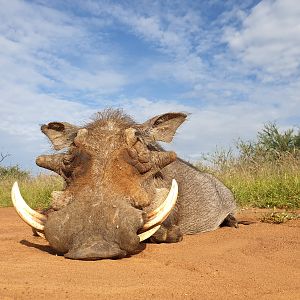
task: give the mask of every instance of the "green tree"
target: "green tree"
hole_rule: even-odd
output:
[[[279,153],[286,152],[291,152],[296,150],[294,149],[300,149],[300,132],[295,133],[293,129],[288,129],[280,133],[276,123],[269,123],[264,125],[264,127],[261,132],[258,132],[258,140],[257,144],[263,147],[267,151],[274,151]]]
[[[257,141],[248,141],[238,140],[236,146],[239,152],[239,161],[258,163],[265,160],[276,160],[283,155],[291,155],[296,157],[300,155],[300,130],[296,133],[294,129],[288,129],[284,131],[280,132],[276,123],[266,123],[262,130],[257,133]]]
[[[0,164],[0,179],[8,178],[23,179],[28,178],[30,177],[30,173],[28,171],[22,170],[20,169],[18,165],[14,166],[1,166]],[[10,154],[5,154],[0,153],[0,163],[4,161]]]

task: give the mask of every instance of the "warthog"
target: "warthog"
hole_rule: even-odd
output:
[[[237,222],[233,215],[236,207],[233,195],[221,182],[211,175],[199,172],[196,168],[176,156],[174,152],[165,151],[159,146],[158,141],[171,142],[177,129],[185,120],[187,115],[183,113],[168,113],[157,116],[142,124],[138,124],[120,110],[109,109],[97,114],[91,122],[81,128],[64,122],[52,122],[41,127],[41,131],[49,138],[55,150],[66,150],[55,154],[39,156],[36,161],[37,165],[55,172],[65,179],[65,187],[63,191],[53,193],[51,209],[45,214],[41,214],[29,208],[21,197],[16,182],[12,191],[12,198],[18,212],[25,221],[34,228],[38,234],[46,238],[51,247],[68,258],[90,260],[108,258],[119,258],[134,253],[142,249],[141,241],[149,238],[153,242],[177,242],[182,240],[182,235],[214,230],[223,224],[236,227]]]

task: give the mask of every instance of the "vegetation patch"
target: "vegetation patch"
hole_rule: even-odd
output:
[[[212,154],[207,155],[196,165],[200,170],[208,172],[219,178],[223,182],[232,190],[238,203],[242,207],[276,208],[293,209],[300,208],[300,131],[296,132],[290,129],[280,133],[275,123],[272,123],[267,125],[258,133],[256,141],[247,141],[237,140],[235,147],[228,150],[219,150]]]
[[[288,220],[299,219],[300,217],[300,215],[294,212],[282,212],[275,211],[264,214],[261,218],[261,222],[268,223],[279,224],[287,222]]]
[[[218,178],[233,191],[238,204],[241,207],[275,208],[282,209],[300,209],[300,131],[296,132],[291,128],[283,132],[279,131],[276,124],[271,123],[265,125],[263,129],[258,132],[256,141],[246,141],[238,140],[232,149],[226,150],[219,150],[207,155],[203,155],[203,159],[196,164],[200,171],[209,172]],[[12,184],[17,180],[22,194],[30,206],[34,208],[45,208],[49,206],[52,191],[63,189],[63,181],[58,175],[41,175],[33,177],[27,171],[21,170],[18,166],[6,167],[0,167],[0,207],[11,206],[12,204],[10,195]],[[269,217],[275,220],[288,218],[276,213]],[[1,154],[0,162],[6,157]]]
[[[63,180],[59,176],[55,175],[46,175],[42,174],[34,177],[30,176],[29,172],[24,171],[20,170],[16,165],[12,167],[0,167],[0,207],[12,206],[11,195],[11,189],[14,182],[17,181],[19,185],[22,195],[30,207],[37,209],[47,208],[50,204],[51,192],[55,190],[62,190],[63,186]]]

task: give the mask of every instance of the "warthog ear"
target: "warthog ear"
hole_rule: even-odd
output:
[[[43,125],[41,126],[41,130],[49,139],[52,143],[55,150],[60,150],[64,148],[68,147],[73,143],[74,139],[76,136],[79,129],[80,128],[76,126],[65,122],[52,122],[47,125]]]
[[[176,131],[179,126],[186,120],[187,114],[183,113],[166,113],[152,118],[140,126],[142,130],[145,130],[151,138],[155,141],[171,142]]]

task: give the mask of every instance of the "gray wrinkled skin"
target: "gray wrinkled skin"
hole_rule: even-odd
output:
[[[45,225],[45,236],[51,246],[67,258],[92,260],[97,259],[123,257],[141,250],[141,245],[137,234],[147,220],[146,213],[151,211],[164,201],[170,187],[172,179],[175,178],[180,188],[176,206],[157,232],[150,238],[152,242],[179,242],[184,235],[214,230],[222,224],[236,227],[237,223],[233,215],[236,207],[232,193],[218,180],[211,175],[200,172],[191,165],[176,157],[174,152],[165,151],[158,145],[157,141],[171,142],[177,129],[185,120],[187,115],[183,113],[167,113],[153,118],[142,124],[137,124],[130,118],[118,110],[106,110],[98,115],[92,122],[82,128],[65,122],[53,122],[41,127],[42,132],[49,138],[55,150],[66,150],[56,154],[39,156],[36,161],[39,166],[52,170],[64,178],[66,185],[63,191],[53,193],[52,205],[47,213],[48,219]]]
[[[175,177],[179,185],[178,210],[178,224],[183,234],[194,234],[199,232],[212,231],[219,227],[226,217],[229,214],[234,212],[236,208],[234,198],[230,190],[226,187],[216,178],[209,174],[201,173],[181,160],[179,160],[166,167],[163,171],[164,176],[170,178]]]
[[[182,240],[182,235],[189,234],[194,234],[202,232],[212,231],[216,229],[224,222],[228,216],[233,218],[227,225],[233,227],[237,227],[237,222],[233,216],[236,209],[236,204],[232,192],[222,183],[216,178],[209,174],[201,172],[183,160],[177,159],[176,161],[167,166],[161,171],[164,185],[167,187],[174,177],[179,185],[179,191],[176,205],[173,212],[163,224],[162,228],[150,239],[155,242],[176,242]],[[153,202],[147,210],[153,209],[158,204]]]

